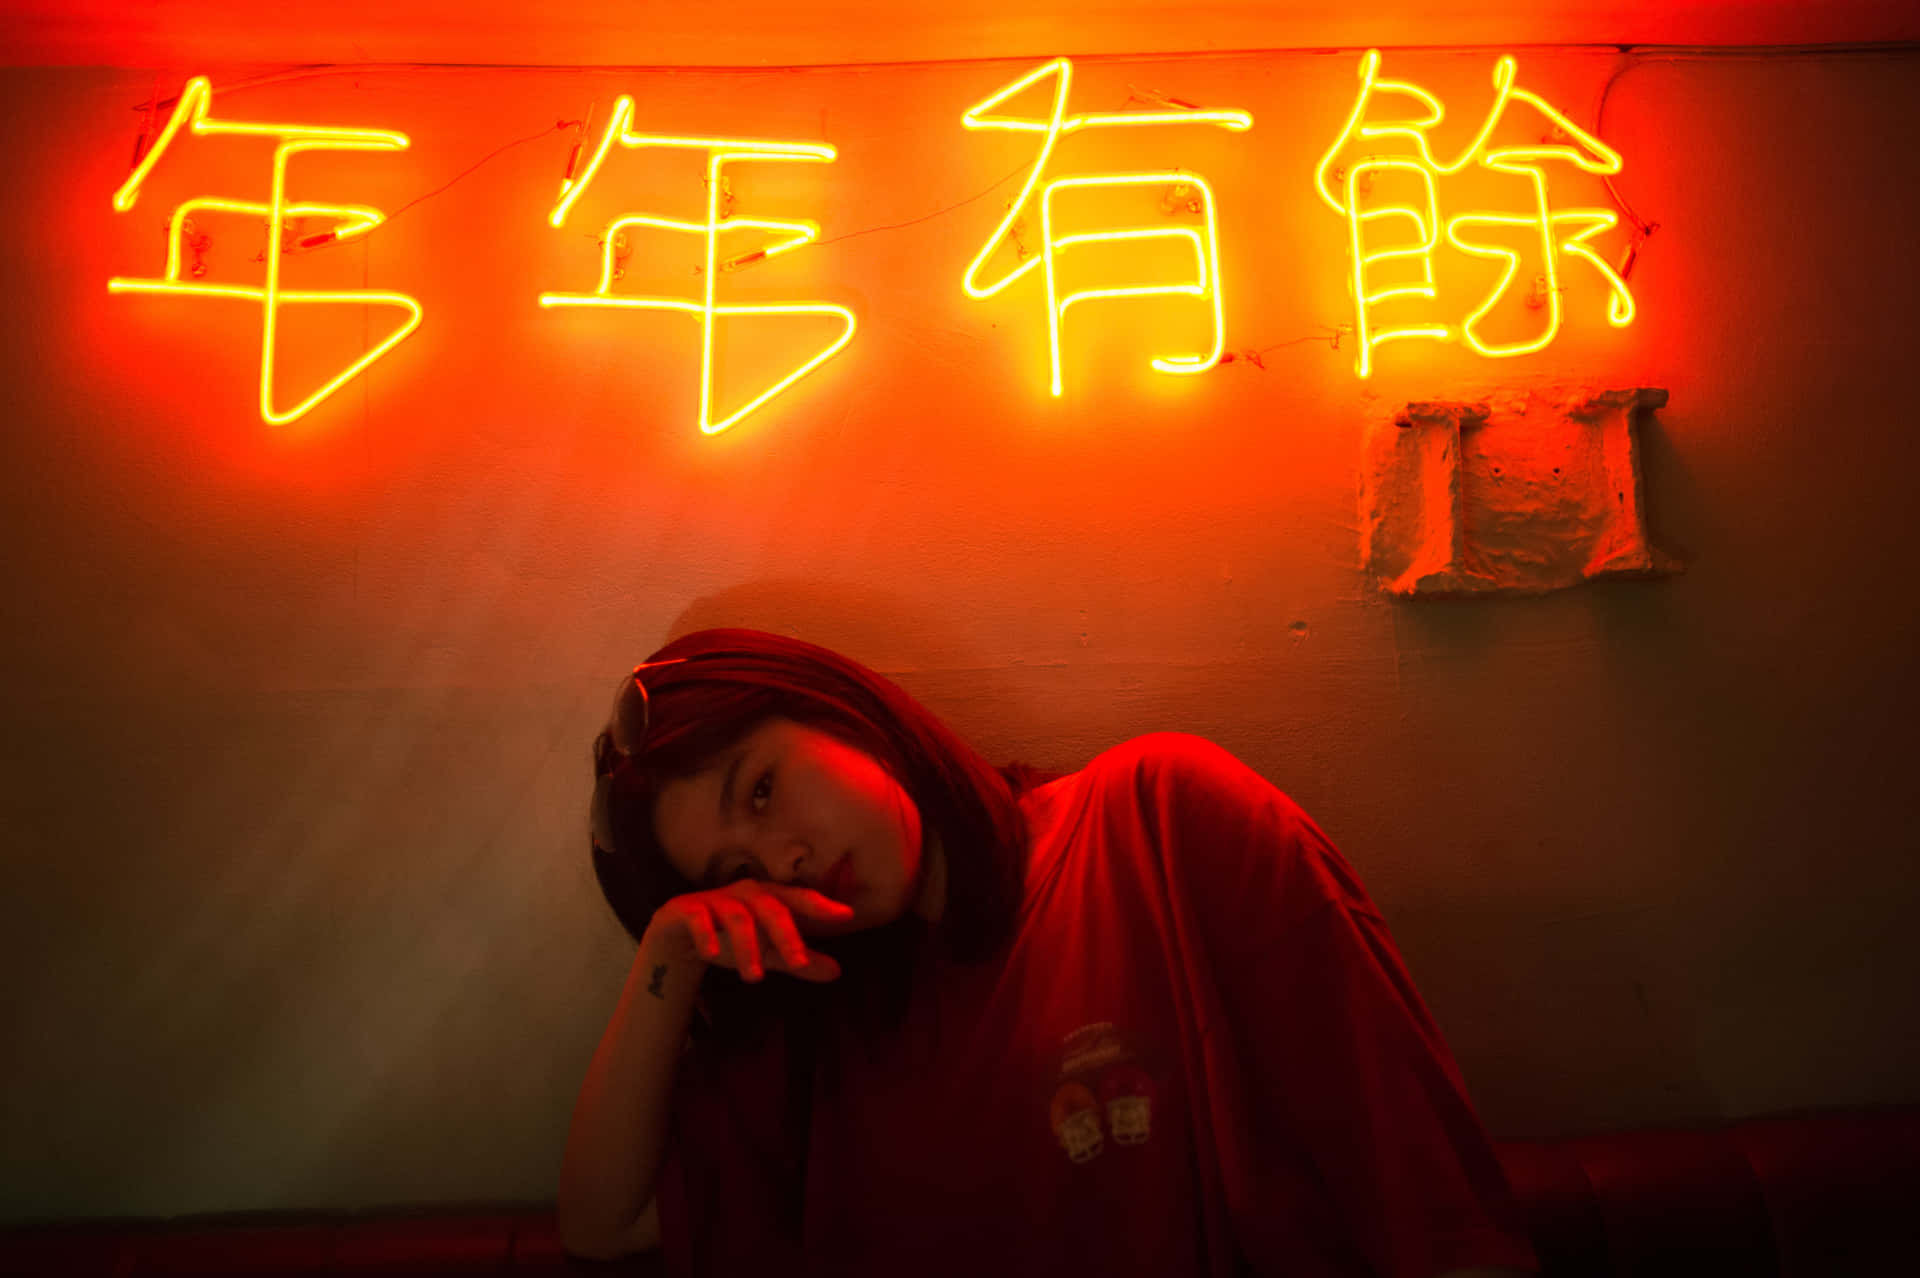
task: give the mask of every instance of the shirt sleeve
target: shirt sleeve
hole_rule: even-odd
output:
[[[718,1064],[704,1063],[692,1050],[682,1054],[676,1078],[666,1151],[656,1194],[660,1209],[664,1273],[671,1278],[705,1278],[710,1275],[802,1272],[798,1225],[792,1210],[798,1179],[786,1158],[781,1109],[784,1094],[781,1046],[777,1032],[759,1049]]]
[[[1297,1261],[1299,1226],[1279,1224],[1304,1184],[1317,1184],[1337,1248],[1364,1259],[1364,1270],[1388,1278],[1431,1278],[1452,1268],[1482,1265],[1538,1272],[1538,1262],[1500,1164],[1474,1110],[1457,1066],[1360,879],[1318,827],[1285,795],[1226,751],[1198,737],[1158,733],[1134,776],[1141,807],[1161,854],[1170,895],[1183,896],[1189,948],[1202,952],[1217,996],[1196,999],[1215,1097],[1215,1124],[1234,1236],[1258,1274],[1281,1274]]]

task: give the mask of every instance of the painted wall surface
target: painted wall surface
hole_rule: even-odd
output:
[[[211,145],[113,213],[152,76],[20,69],[0,74],[5,421],[0,430],[0,813],[4,813],[0,1207],[7,1219],[551,1199],[572,1101],[633,952],[597,894],[584,849],[590,744],[621,671],[677,632],[722,623],[781,630],[843,649],[900,680],[994,757],[1069,768],[1135,733],[1174,728],[1215,738],[1295,797],[1331,834],[1377,898],[1497,1140],[1919,1100],[1910,730],[1914,722],[1913,399],[1917,77],[1912,54],[1641,60],[1610,86],[1601,135],[1627,159],[1618,190],[1658,230],[1631,275],[1642,319],[1611,330],[1596,279],[1570,278],[1566,330],[1544,353],[1503,362],[1418,343],[1386,348],[1367,383],[1327,335],[1351,319],[1343,223],[1312,196],[1312,169],[1351,104],[1357,52],[1083,64],[1074,110],[1120,110],[1133,87],[1253,113],[1252,131],[1130,130],[1075,139],[1060,171],[1182,164],[1219,193],[1227,348],[1264,352],[1191,378],[1152,373],[1145,361],[1199,332],[1197,303],[1090,303],[1068,321],[1066,395],[1050,397],[1037,281],[979,303],[958,287],[1031,145],[959,129],[959,114],[1027,64],[740,73],[386,70],[267,81],[191,66],[161,78],[161,96],[211,70],[217,116],[402,129],[407,153],[299,161],[299,194],[375,205],[392,220],[365,240],[288,259],[306,286],[401,289],[426,308],[421,329],[323,408],[283,428],[259,420],[257,305],[107,295],[108,277],[159,273],[166,212],[188,195],[266,196],[265,144]],[[1688,571],[1516,600],[1389,602],[1359,572],[1356,487],[1363,429],[1406,402],[1573,384],[1670,390],[1643,442],[1651,523]],[[712,438],[694,429],[698,324],[682,315],[541,310],[541,290],[591,288],[596,221],[547,226],[575,118],[631,92],[650,128],[832,142],[834,165],[755,169],[736,181],[741,213],[818,219],[826,242],[726,279],[738,298],[837,301],[862,316],[853,344],[765,411]],[[1387,68],[1442,95],[1458,138],[1485,110],[1491,53],[1389,55]],[[1586,126],[1618,60],[1595,53],[1525,52],[1521,78]],[[621,210],[699,216],[695,162],[628,166]],[[211,228],[210,278],[258,284],[260,237],[237,222]],[[634,286],[695,291],[691,243],[637,246]],[[288,377],[355,354],[360,336],[302,314]],[[722,386],[751,382],[771,356],[738,337],[724,346]]]

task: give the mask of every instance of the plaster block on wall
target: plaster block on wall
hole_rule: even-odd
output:
[[[1388,593],[1412,597],[1471,594],[1537,594],[1609,575],[1663,575],[1681,572],[1683,565],[1651,544],[1646,527],[1638,429],[1639,414],[1667,404],[1666,389],[1639,388],[1550,395],[1537,392],[1478,402],[1415,402],[1367,428],[1361,477],[1361,556],[1366,572]]]

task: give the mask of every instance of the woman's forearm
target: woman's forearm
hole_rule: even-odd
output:
[[[652,1201],[665,1148],[673,1083],[705,963],[649,928],[643,937],[618,1004],[590,1064],[571,1118],[560,1179],[557,1212],[562,1245],[568,1252],[590,1258],[607,1258],[633,1250],[636,1225]]]

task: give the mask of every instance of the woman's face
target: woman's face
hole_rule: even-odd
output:
[[[923,898],[923,838],[919,809],[899,783],[872,757],[832,736],[788,719],[767,719],[696,774],[663,784],[652,812],[655,836],[670,862],[698,890],[718,887],[745,875],[815,889],[854,908],[853,920],[829,929],[836,932],[862,930],[894,921]]]

